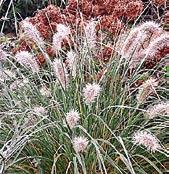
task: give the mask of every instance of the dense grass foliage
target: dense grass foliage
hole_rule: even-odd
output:
[[[77,16],[78,23],[57,23],[56,30],[50,33],[50,37],[44,38],[41,32],[46,27],[37,28],[39,23],[50,28],[50,23],[45,24],[44,12],[58,14],[54,6],[50,6],[39,12],[35,17],[22,21],[16,37],[12,41],[5,36],[0,36],[0,151],[0,173],[5,174],[94,174],[161,174],[169,172],[168,154],[169,120],[169,101],[168,74],[169,34],[158,24],[153,21],[145,22],[131,26],[126,23],[127,29],[114,34],[96,27],[102,25],[101,20],[93,18],[87,20],[85,16]],[[14,44],[12,49],[6,46],[10,43]],[[32,24],[39,19],[44,20],[38,23]],[[64,18],[65,13],[59,15]],[[79,19],[82,24],[79,26]]]

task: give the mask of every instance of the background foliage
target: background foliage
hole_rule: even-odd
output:
[[[0,7],[0,26],[4,25],[3,24],[3,22],[5,22],[3,30],[3,32],[7,33],[8,32],[15,31],[15,24],[17,18],[17,21],[20,21],[25,18],[29,16],[33,16],[37,10],[37,9],[41,9],[45,7],[49,4],[54,4],[58,6],[64,6],[65,2],[66,1],[60,0],[15,0],[13,1],[9,0],[5,0],[7,1],[2,1],[2,5]],[[2,33],[2,30],[1,31]]]

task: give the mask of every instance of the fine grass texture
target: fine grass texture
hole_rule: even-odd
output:
[[[20,24],[20,31],[14,42],[17,44],[20,38],[32,43],[33,47],[29,50],[20,50],[15,53],[8,49],[6,51],[3,47],[5,36],[2,38],[0,50],[0,163],[0,174],[103,174],[164,174],[169,172],[169,166],[168,161],[169,155],[168,151],[169,123],[169,106],[167,66],[168,54],[163,54],[168,47],[169,36],[167,32],[163,30],[161,26],[152,21],[134,25],[128,28],[125,32],[119,31],[113,37],[108,33],[101,31],[99,33],[99,40],[96,29],[96,25],[101,25],[99,20],[92,19],[87,21],[81,15],[82,26],[77,25],[73,31],[71,27],[68,23],[57,25],[57,30],[53,35],[50,41],[44,39],[39,31],[29,21],[25,20]],[[114,50],[106,63],[94,56],[99,54],[104,46]],[[42,54],[45,62],[43,65],[37,58],[37,52]],[[46,46],[50,46],[54,52],[54,56],[50,56],[46,50]],[[66,42],[66,47],[63,46],[63,42]]]

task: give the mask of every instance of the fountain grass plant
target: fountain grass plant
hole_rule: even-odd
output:
[[[22,51],[18,54],[14,55],[9,52],[3,52],[3,61],[1,61],[0,88],[0,131],[1,135],[0,142],[0,173],[21,174],[120,174],[154,174],[156,173],[161,174],[169,172],[168,163],[168,135],[169,127],[168,112],[158,112],[158,116],[151,118],[147,117],[147,111],[154,103],[161,102],[168,102],[168,95],[167,80],[166,76],[156,77],[157,71],[163,73],[158,64],[152,69],[148,70],[144,68],[144,62],[142,61],[136,64],[134,69],[131,70],[131,62],[133,59],[125,58],[118,54],[112,54],[109,62],[105,64],[93,59],[93,54],[97,49],[97,45],[105,45],[102,41],[97,44],[95,38],[85,38],[86,34],[82,32],[74,37],[71,35],[74,47],[70,46],[72,54],[54,44],[52,48],[56,49],[54,60],[51,60],[43,47],[41,41],[39,44],[35,34],[34,42],[45,57],[46,64],[42,66],[36,64],[36,72],[34,69],[33,60],[29,61],[26,56],[30,57],[34,57],[34,50],[30,50],[29,55],[26,51]],[[58,43],[66,37],[63,29],[61,36],[57,38]],[[104,68],[99,79],[97,75],[103,65]],[[139,80],[143,81],[141,85],[137,85]],[[68,53],[70,59],[65,59]],[[145,100],[138,100],[142,97]]]
[[[97,68],[97,65],[91,60],[89,71],[85,72],[84,65],[79,63],[86,57],[80,56],[78,66],[76,77],[69,80],[69,85],[65,89],[57,83],[52,71],[48,69],[42,69],[35,75],[31,71],[21,67],[19,69],[11,63],[8,63],[11,69],[16,72],[16,77],[7,79],[2,83],[0,104],[1,112],[1,166],[4,171],[8,173],[50,173],[54,174],[59,173],[117,173],[149,173],[153,171],[158,173],[162,173],[167,170],[164,163],[167,162],[167,154],[168,116],[161,116],[156,119],[150,120],[145,117],[146,108],[149,104],[157,100],[167,100],[163,94],[164,87],[158,87],[154,96],[150,96],[149,101],[138,106],[136,96],[137,92],[131,91],[131,87],[137,79],[137,73],[133,74],[132,78],[127,78],[127,74],[128,66],[127,62],[123,62],[117,57],[112,59],[107,66],[107,71],[102,79],[98,81],[94,77]],[[139,130],[146,130],[151,132],[159,138],[159,149],[153,153],[144,147],[135,145],[132,136]],[[83,94],[86,83],[98,83],[101,88],[100,95],[91,103],[86,105]],[[72,108],[79,112],[80,117],[78,122],[73,128],[69,127],[66,121],[66,115]],[[76,152],[73,145],[73,139],[79,136],[87,138],[88,144],[83,152]],[[10,83],[19,79],[21,80],[15,89],[10,87]],[[44,85],[49,95],[40,90]],[[37,107],[40,109],[35,111],[33,107]],[[88,79],[84,76],[88,73]],[[25,83],[23,79],[28,79]]]

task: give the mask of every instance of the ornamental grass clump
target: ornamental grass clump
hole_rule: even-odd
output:
[[[152,43],[164,36],[164,32],[160,26],[153,22],[140,23],[132,28],[126,23],[127,29],[130,34],[126,36],[125,30],[115,26],[116,22],[121,25],[123,14],[131,22],[142,10],[142,2],[137,0],[131,1],[125,0],[123,5],[121,1],[90,1],[85,0],[86,4],[82,7],[83,1],[69,1],[68,6],[61,10],[53,5],[38,11],[35,16],[27,20],[35,26],[33,36],[37,36],[30,41],[27,36],[22,40],[30,28],[25,28],[24,34],[20,32],[16,42],[23,43],[22,48],[13,52],[6,51],[7,57],[6,62],[0,62],[0,74],[3,78],[0,82],[0,173],[37,174],[37,173],[66,174],[119,174],[166,173],[168,158],[168,111],[167,78],[161,64],[150,69],[146,69],[143,62],[148,57],[147,50]],[[120,36],[125,42],[120,42]],[[134,52],[139,53],[139,59]],[[134,66],[129,65],[133,60]],[[36,35],[36,28],[40,33]],[[147,55],[142,57],[141,52]],[[140,60],[134,64],[135,59]],[[117,28],[122,32],[117,33]],[[123,7],[118,8],[119,4]]]

